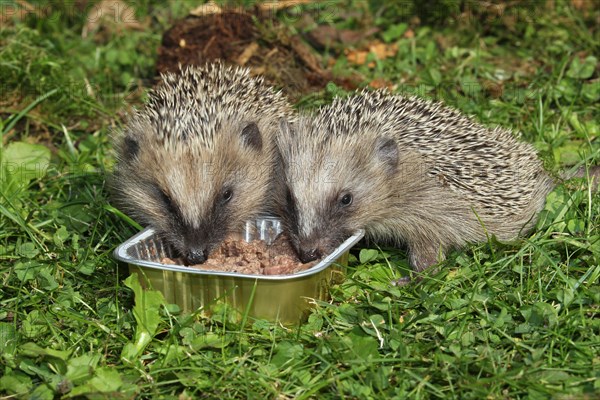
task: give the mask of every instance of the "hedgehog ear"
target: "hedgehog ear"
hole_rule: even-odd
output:
[[[282,137],[287,137],[287,138],[295,136],[295,132],[288,120],[285,118],[280,118],[279,121],[279,127],[280,133]]]
[[[378,137],[375,143],[375,150],[376,156],[379,161],[383,163],[388,173],[392,173],[396,171],[399,159],[399,155],[397,143],[393,139],[384,137]]]
[[[256,123],[254,122],[250,122],[242,129],[241,134],[242,142],[247,146],[258,151],[262,149],[262,136]]]
[[[134,139],[128,136],[124,138],[122,150],[123,148],[123,154],[124,158],[128,161],[131,161],[137,158],[139,151],[139,146],[138,142]]]

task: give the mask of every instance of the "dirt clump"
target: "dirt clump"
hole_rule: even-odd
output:
[[[272,17],[256,10],[252,12],[226,10],[222,12],[196,16],[190,15],[176,23],[163,35],[162,44],[158,51],[157,72],[177,71],[180,65],[201,65],[219,59],[229,64],[244,65],[250,68],[253,74],[263,75],[269,84],[282,89],[293,103],[306,95],[323,89],[328,82],[332,82],[348,90],[355,89],[360,81],[357,77],[335,77],[329,70],[322,67],[323,63],[318,55],[296,35],[291,34],[288,28]]]

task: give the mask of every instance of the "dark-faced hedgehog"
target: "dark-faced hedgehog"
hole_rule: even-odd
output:
[[[280,213],[302,261],[306,262],[328,253],[359,228],[365,229],[367,236],[376,241],[406,245],[412,269],[419,271],[442,260],[449,250],[473,242],[482,241],[492,234],[501,240],[510,240],[534,227],[537,213],[543,208],[546,196],[555,186],[553,179],[546,173],[532,146],[517,140],[508,130],[486,128],[454,110],[441,104],[415,98],[389,94],[384,91],[364,91],[351,97],[335,100],[310,117],[303,116],[294,124],[283,123],[277,141],[282,160],[281,185],[285,188],[278,200]]]
[[[142,224],[151,226],[190,264],[203,263],[208,255],[231,231],[241,228],[244,222],[262,213],[268,205],[266,201],[271,187],[275,162],[274,139],[280,120],[290,118],[292,110],[284,96],[264,83],[262,77],[251,77],[248,69],[215,63],[200,67],[186,67],[176,74],[170,73],[162,75],[162,82],[150,92],[147,104],[130,116],[122,133],[116,140],[117,163],[112,184],[117,204]]]

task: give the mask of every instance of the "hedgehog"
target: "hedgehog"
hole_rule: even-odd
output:
[[[500,128],[487,128],[455,110],[437,102],[391,94],[385,90],[373,91],[364,90],[346,98],[338,98],[312,115],[299,116],[295,124],[283,121],[276,141],[281,160],[281,172],[277,184],[282,187],[276,200],[278,212],[302,261],[307,262],[327,254],[357,229],[364,229],[368,239],[406,247],[410,265],[416,273],[442,261],[449,250],[474,242],[484,241],[492,235],[503,241],[511,240],[531,230],[548,194],[555,186],[555,181],[544,169],[532,146],[517,139],[510,131]]]
[[[149,92],[147,104],[129,116],[122,133],[118,134],[115,143],[117,161],[112,181],[115,203],[143,225],[152,227],[187,264],[203,263],[209,254],[226,236],[242,227],[244,222],[269,211],[268,197],[273,184],[273,169],[276,164],[274,140],[280,121],[292,118],[293,114],[291,107],[282,93],[268,86],[261,77],[251,77],[249,69],[227,66],[219,62],[201,67],[188,66],[175,73],[164,73],[158,86]]]

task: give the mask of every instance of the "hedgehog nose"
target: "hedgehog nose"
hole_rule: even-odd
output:
[[[299,253],[299,257],[302,262],[305,263],[315,260],[321,257],[321,252],[316,248],[313,248],[309,249],[300,249]]]
[[[200,264],[206,261],[207,257],[208,259],[208,254],[207,250],[203,249],[193,249],[189,250],[186,256],[186,261],[190,264]]]

